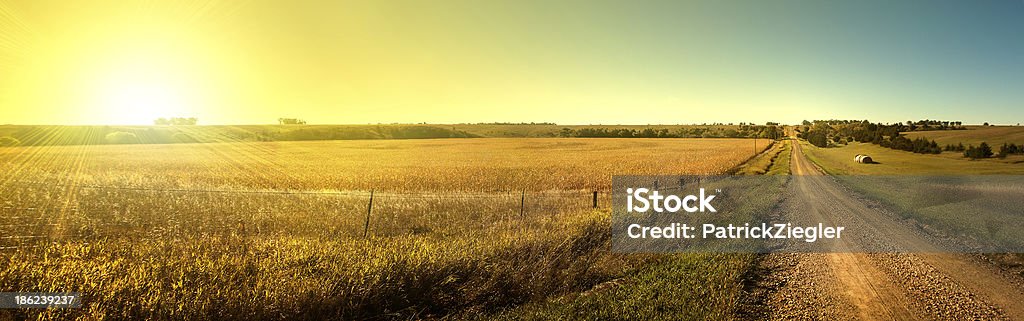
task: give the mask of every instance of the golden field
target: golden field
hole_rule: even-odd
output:
[[[483,313],[586,289],[632,272],[656,257],[608,253],[608,210],[591,208],[591,191],[606,191],[613,175],[724,173],[754,154],[753,139],[551,139],[470,139],[35,147],[0,148],[0,208],[0,248],[0,288],[12,291],[77,291],[86,296],[82,310],[0,310],[0,318],[16,318],[281,319],[333,317],[346,319],[431,317]],[[373,210],[366,225],[369,190],[374,190]],[[760,140],[757,147],[762,151],[769,141]],[[607,206],[607,195],[602,194],[601,205]]]
[[[116,145],[0,148],[0,166],[8,179],[53,183],[95,184],[122,187],[253,190],[345,190],[430,191],[585,190],[608,188],[612,174],[700,174],[721,173],[754,154],[752,139],[689,139],[539,138],[531,139],[489,138],[480,139],[371,140],[357,141],[230,143],[120,146]],[[758,148],[762,150],[770,140],[758,139]]]

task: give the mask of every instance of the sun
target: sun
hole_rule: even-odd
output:
[[[91,102],[89,109],[97,113],[91,117],[107,124],[130,125],[152,125],[157,118],[194,117],[197,90],[203,81],[195,71],[199,68],[195,60],[183,47],[161,43],[160,38],[147,38],[142,35],[130,35],[111,38],[93,45],[95,50],[82,59],[84,67],[76,81],[84,85]]]
[[[120,124],[141,125],[152,124],[153,120],[158,118],[179,116],[182,111],[181,94],[172,85],[150,82],[127,82],[114,84],[105,89],[103,94],[106,113],[111,122]]]
[[[126,61],[111,67],[96,76],[97,80],[94,84],[95,106],[100,115],[110,124],[134,125],[152,125],[154,120],[158,118],[181,117],[187,116],[186,103],[189,93],[183,79],[172,70],[150,60],[139,59],[135,61]]]

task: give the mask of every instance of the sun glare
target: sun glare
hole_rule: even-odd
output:
[[[127,52],[120,55],[120,60],[98,65],[91,73],[96,80],[92,86],[93,108],[106,124],[151,125],[155,119],[165,117],[187,117],[190,110],[186,106],[192,94],[187,81],[189,77],[166,63],[174,60],[172,55],[161,55],[150,52],[143,53]]]
[[[177,116],[181,111],[181,105],[179,95],[174,88],[165,84],[141,82],[143,83],[115,83],[104,91],[105,101],[105,107],[108,117],[112,121],[117,123],[138,125],[151,124],[155,118]]]
[[[62,104],[78,106],[86,123],[120,125],[152,125],[157,118],[194,117],[202,102],[199,93],[203,88],[207,69],[195,49],[195,45],[187,40],[174,22],[159,21],[137,22],[135,28],[129,30],[100,28],[89,32],[81,39],[63,39],[54,43],[52,50],[63,53],[56,55],[59,74],[66,75],[64,84],[77,92],[77,97],[68,97]]]

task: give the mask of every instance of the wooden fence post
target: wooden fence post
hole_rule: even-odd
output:
[[[364,228],[364,233],[363,237],[366,238],[368,235],[368,229],[371,215],[372,211],[374,192],[374,190],[371,190],[369,201],[367,214],[365,223]]]
[[[599,192],[595,191],[593,193],[593,208],[597,208],[598,206],[598,193]]]
[[[525,190],[523,190],[521,196],[521,208],[520,215],[521,217],[524,216],[525,204]]]

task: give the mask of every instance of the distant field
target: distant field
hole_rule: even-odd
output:
[[[455,125],[447,125],[456,130],[465,132],[484,137],[557,137],[563,128],[575,129],[588,128],[621,129],[643,130],[647,128],[666,129],[673,131],[680,129],[703,128],[718,130],[738,129],[739,125],[663,125],[659,124],[643,125],[609,125],[605,124],[581,125],[559,125],[547,124],[525,125],[481,124],[457,124]]]
[[[911,139],[922,137],[935,140],[941,147],[950,144],[954,145],[961,143],[966,146],[969,145],[978,145],[982,142],[986,142],[990,145],[996,147],[1004,143],[1024,144],[1024,126],[992,126],[988,127],[974,126],[969,126],[967,130],[924,131],[908,132],[904,134]]]
[[[156,188],[269,190],[320,190],[490,192],[561,190],[599,190],[608,188],[612,176],[618,174],[698,174],[721,173],[754,155],[754,139],[678,139],[546,138],[528,139],[488,138],[484,139],[445,139],[188,144],[160,145],[27,147],[0,148],[0,166],[6,177],[55,184],[67,183],[129,187]],[[769,140],[759,139],[756,146],[763,151]]]
[[[282,141],[362,140],[399,139],[460,138],[478,137],[478,135],[462,131],[453,130],[450,126],[441,125],[393,124],[378,124],[374,125],[220,125],[198,126],[64,126],[42,125],[0,125],[0,137],[11,137],[18,140],[21,146],[60,145],[142,144],[219,143]]]
[[[600,209],[591,209],[591,190],[603,191],[616,174],[720,174],[754,155],[751,139],[447,139],[439,140],[284,142],[108,146],[0,147],[0,233],[6,237],[0,247],[0,288],[16,291],[79,291],[89,297],[83,309],[0,310],[0,319],[66,318],[80,316],[122,319],[166,319],[419,318],[460,314],[465,317],[584,291],[606,281],[626,277],[664,280],[670,276],[692,285],[695,295],[664,296],[666,304],[685,307],[697,318],[720,318],[734,311],[741,291],[738,280],[753,258],[749,254],[711,258],[698,255],[628,256],[609,253],[607,195],[602,195]],[[683,293],[672,287],[644,288],[640,282],[632,293]],[[628,316],[631,311],[603,310],[602,316]],[[375,192],[372,214],[367,212],[371,188]]]
[[[1024,164],[1012,163],[1021,160],[1019,156],[1011,156],[1004,160],[993,159],[975,160],[962,159],[960,153],[950,152],[945,152],[939,155],[928,155],[890,149],[867,143],[852,143],[846,146],[830,148],[817,148],[801,140],[804,147],[804,152],[816,163],[831,174],[847,175],[931,175],[974,174],[1024,174]],[[861,164],[853,161],[856,154],[868,154],[879,164]]]
[[[729,138],[758,136],[736,125],[564,125],[542,124],[367,124],[363,125],[214,125],[192,126],[63,126],[41,125],[0,125],[0,147],[10,144],[12,137],[19,146],[68,145],[212,143],[260,142],[277,141],[369,140],[460,138],[526,138],[578,137],[564,134],[563,130],[599,129],[604,130],[630,130],[638,132],[648,129],[664,131],[678,135],[671,137],[710,137]],[[582,135],[582,137],[595,137],[595,135]],[[680,130],[685,130],[685,134],[680,134]]]

